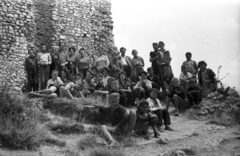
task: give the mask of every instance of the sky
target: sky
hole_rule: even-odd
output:
[[[175,77],[179,77],[182,62],[186,60],[185,55],[186,52],[192,52],[192,60],[198,61],[205,60],[210,68],[218,75],[218,67],[222,65],[219,75],[220,80],[228,73],[227,77],[222,80],[223,84],[226,86],[236,87],[239,92],[240,88],[240,5],[240,1],[231,0],[207,1],[200,1],[196,0],[192,1],[187,0],[179,1],[172,0],[168,1],[152,0],[111,0],[112,6],[112,15],[114,23],[113,31],[115,44],[118,48],[123,47],[127,49],[126,55],[131,56],[132,58],[131,51],[135,48],[138,52],[139,56],[143,57],[145,62],[145,69],[151,66],[149,59],[149,53],[153,50],[152,43],[162,41],[165,43],[165,49],[169,50],[172,58],[171,64]]]

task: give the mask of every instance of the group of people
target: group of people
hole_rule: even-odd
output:
[[[110,115],[113,125],[117,125],[114,129],[107,126],[102,126],[102,130],[109,140],[110,144],[115,144],[116,142],[111,135],[111,132],[119,132],[123,134],[127,134],[133,130],[139,135],[149,136],[149,125],[153,128],[155,138],[159,136],[159,131],[162,131],[161,127],[165,124],[165,130],[174,130],[169,126],[171,123],[168,111],[171,102],[176,109],[175,116],[179,116],[179,109],[183,109],[190,106],[199,107],[203,97],[212,92],[216,91],[227,97],[229,87],[225,89],[212,70],[208,68],[206,61],[201,61],[197,64],[192,58],[192,53],[186,52],[186,58],[181,67],[181,72],[179,79],[175,77],[172,71],[171,64],[172,59],[169,51],[165,49],[165,43],[161,41],[158,43],[152,43],[153,51],[150,52],[150,61],[153,65],[147,68],[147,72],[143,70],[145,65],[143,57],[138,56],[137,50],[132,50],[133,57],[126,56],[126,48],[121,47],[119,52],[112,53],[112,56],[107,56],[101,52],[90,57],[84,48],[80,48],[78,52],[73,46],[66,49],[65,43],[61,42],[58,47],[55,46],[49,49],[46,44],[41,44],[41,51],[37,53],[32,49],[28,50],[29,56],[25,61],[25,66],[28,82],[27,89],[30,96],[53,98],[60,96],[71,99],[76,98],[84,98],[88,96],[100,96],[111,106],[98,108],[100,112],[105,112]],[[131,111],[128,114],[126,108],[132,108],[137,107],[137,112]],[[166,108],[162,106],[160,100],[166,102]]]

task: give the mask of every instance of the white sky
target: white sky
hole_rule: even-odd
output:
[[[170,53],[173,59],[171,63],[175,77],[179,77],[182,62],[185,61],[185,53],[189,51],[193,54],[192,59],[198,62],[204,59],[207,63],[209,68],[213,69],[216,74],[219,66],[222,65],[222,68],[220,72],[220,78],[224,77],[228,72],[229,74],[223,81],[224,84],[237,87],[237,89],[240,89],[240,9],[240,0],[238,1],[206,1],[180,1],[140,0],[111,0],[112,4],[112,15],[114,23],[113,34],[114,32],[115,45],[119,48],[123,46],[127,48],[127,55],[132,57],[131,53],[132,49],[137,49],[140,56],[144,58],[146,64],[145,69],[151,66],[149,59],[149,54],[152,49],[152,43],[162,41],[165,43],[165,48],[170,51]]]

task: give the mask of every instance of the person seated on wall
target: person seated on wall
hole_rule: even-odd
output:
[[[101,128],[102,131],[104,136],[107,138],[109,144],[107,145],[112,146],[117,146],[120,144],[113,138],[112,134],[119,135],[126,137],[128,137],[132,132],[134,128],[136,121],[136,113],[134,110],[130,110],[128,114],[127,110],[123,106],[119,104],[120,98],[120,97],[119,93],[113,93],[109,95],[109,106],[107,107],[100,107],[99,110],[100,113],[108,115],[108,116],[113,127],[110,127],[106,125],[102,125]]]
[[[198,68],[200,68],[199,72],[198,73],[199,85],[202,87],[203,91],[203,97],[206,97],[209,93],[214,92],[216,91],[224,96],[227,96],[229,91],[230,87],[224,88],[220,80],[217,79],[215,73],[209,68],[207,68],[207,63],[204,61],[200,61],[198,64]]]
[[[141,101],[140,99],[139,105],[136,112],[137,118],[136,124],[134,128],[135,133],[138,135],[143,136],[147,139],[149,139],[150,136],[149,131],[149,126],[151,126],[154,132],[154,137],[159,139],[160,135],[157,129],[158,117],[154,114],[149,111],[149,104],[147,100],[143,99]]]
[[[158,119],[158,121],[157,126],[158,130],[163,131],[161,128],[162,125],[163,127],[163,122],[164,120],[165,130],[173,131],[173,129],[169,126],[171,123],[170,116],[167,110],[165,109],[163,109],[163,107],[160,102],[161,101],[157,98],[159,93],[159,92],[156,88],[152,88],[151,90],[150,88],[150,96],[147,100],[149,103],[149,108],[152,113],[157,115]]]
[[[202,100],[202,88],[200,88],[197,84],[196,80],[194,79],[190,79],[189,81],[189,85],[186,91],[187,92],[187,96],[191,105],[194,107],[199,107]]]
[[[91,80],[91,83],[94,88],[100,83],[104,83],[102,81],[102,74],[99,72],[97,72],[93,77]]]
[[[156,75],[154,75],[152,67],[149,67],[147,70],[148,74],[147,79],[151,81],[152,83],[152,87],[157,89],[160,90],[160,78]]]
[[[58,77],[58,72],[57,70],[53,70],[52,73],[52,78],[48,80],[47,85],[47,89],[42,90],[34,92],[30,92],[29,95],[31,96],[38,97],[51,98],[55,98],[59,96],[60,92],[60,87],[64,85],[64,84],[60,77]]]
[[[133,105],[134,100],[133,102],[132,97],[132,92],[131,85],[128,79],[127,80],[127,76],[125,72],[121,72],[119,75],[119,80],[118,78],[119,82],[119,86],[120,90],[124,92],[125,94],[126,92],[127,98],[127,106],[129,106]]]
[[[70,74],[69,76],[69,71],[67,69],[63,69],[60,77],[64,84],[65,85],[67,85],[70,81],[71,83]]]
[[[120,95],[120,100],[119,104],[125,107],[127,106],[127,97],[126,93],[121,90],[120,90],[119,86],[119,82],[116,80],[111,83],[111,88],[109,92],[110,94],[113,93],[119,93]]]
[[[182,72],[180,74],[179,78],[180,82],[184,89],[187,89],[189,84],[189,80],[194,79],[193,75],[189,72],[187,72],[187,67],[184,65],[181,66],[181,70]]]
[[[177,78],[173,78],[171,81],[166,102],[166,108],[167,112],[170,105],[170,101],[172,103],[176,110],[175,114],[174,115],[174,116],[178,116],[179,114],[179,108],[182,107],[182,108],[186,105],[185,96],[185,92],[183,88],[180,84],[179,80]]]
[[[115,78],[111,77],[109,77],[107,81],[107,85],[105,87],[104,85],[104,90],[109,91],[111,90],[112,82],[116,80]]]

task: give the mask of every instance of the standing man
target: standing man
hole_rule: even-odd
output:
[[[153,74],[157,76],[159,76],[159,71],[158,67],[157,60],[159,57],[159,53],[160,51],[158,49],[158,43],[154,43],[152,44],[154,51],[150,52],[150,62],[152,62],[152,66]]]
[[[196,76],[198,72],[198,67],[196,61],[192,60],[191,61],[192,56],[191,52],[187,52],[186,55],[185,54],[187,60],[183,62],[183,65],[187,67],[187,72],[191,73],[193,76]]]
[[[61,65],[60,69],[60,73],[61,75],[61,71],[64,69],[67,69],[66,65],[68,64],[68,53],[66,49],[66,46],[64,42],[60,42],[59,45],[59,53],[60,67]]]
[[[137,50],[133,49],[135,50],[132,50],[132,55],[135,57],[132,58],[132,62],[133,68],[137,69],[136,70],[137,76],[140,76],[141,72],[145,70],[143,68],[145,64],[144,65],[144,61],[142,57],[138,56],[138,54]]]
[[[125,56],[126,50],[126,48],[125,47],[121,47],[120,49],[121,57],[120,55],[121,59],[121,63],[123,67],[124,72],[128,75],[126,76],[129,77],[131,76],[132,62],[131,58],[129,56]]]
[[[166,48],[164,48],[165,46],[164,42],[160,41],[158,47],[159,47],[158,51],[159,50],[157,62],[158,67],[159,71],[159,75],[162,87],[163,87],[163,84],[162,75],[164,75],[164,67],[168,65],[170,65],[171,59],[172,59],[170,55],[170,52],[164,49]]]

